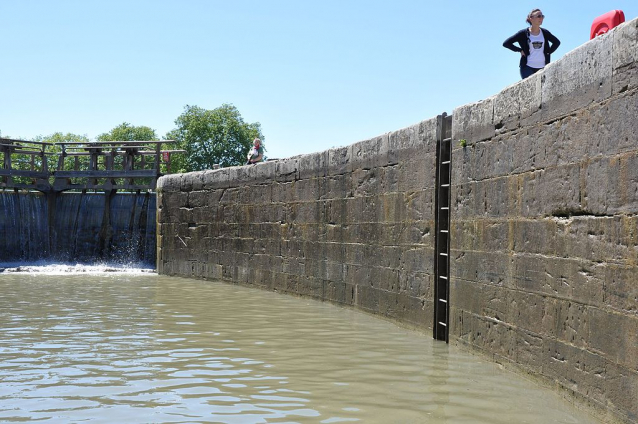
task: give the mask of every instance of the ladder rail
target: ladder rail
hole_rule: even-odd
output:
[[[449,285],[450,221],[451,177],[451,137],[448,136],[451,131],[451,117],[444,113],[437,117],[437,141],[436,164],[435,221],[435,244],[434,267],[435,271],[434,288],[434,313],[433,338],[449,343],[449,295],[450,289]]]

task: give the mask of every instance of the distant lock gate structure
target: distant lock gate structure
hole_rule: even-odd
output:
[[[163,145],[174,142],[174,140],[148,141],[128,141],[51,143],[0,138],[0,154],[2,159],[0,170],[0,190],[35,190],[47,193],[52,193],[70,190],[91,190],[109,192],[119,190],[130,191],[155,190],[158,178],[163,175],[162,168],[163,163],[166,173],[170,173],[171,154],[186,152],[182,150],[162,150]]]

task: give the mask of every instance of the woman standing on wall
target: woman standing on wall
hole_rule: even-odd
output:
[[[526,22],[532,26],[522,30],[505,40],[503,46],[513,51],[521,53],[520,65],[520,70],[521,78],[524,79],[535,73],[550,63],[550,55],[560,46],[560,41],[549,31],[540,27],[543,21],[544,17],[540,9],[534,9],[528,14]],[[515,46],[516,42],[520,46]]]

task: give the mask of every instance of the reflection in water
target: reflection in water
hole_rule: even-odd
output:
[[[387,423],[577,423],[593,422],[554,395],[494,365],[423,335],[361,313],[327,304],[226,284],[144,274],[46,275],[3,273],[0,282],[0,421],[91,422],[337,423],[344,422]]]

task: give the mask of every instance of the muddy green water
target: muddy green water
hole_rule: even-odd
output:
[[[158,276],[154,274],[34,275],[20,273],[0,274],[0,421],[128,423],[338,423],[343,422],[386,423],[585,423],[596,422],[552,393],[487,361],[449,345],[431,340],[431,335],[407,330],[383,320],[334,305],[221,283]]]

